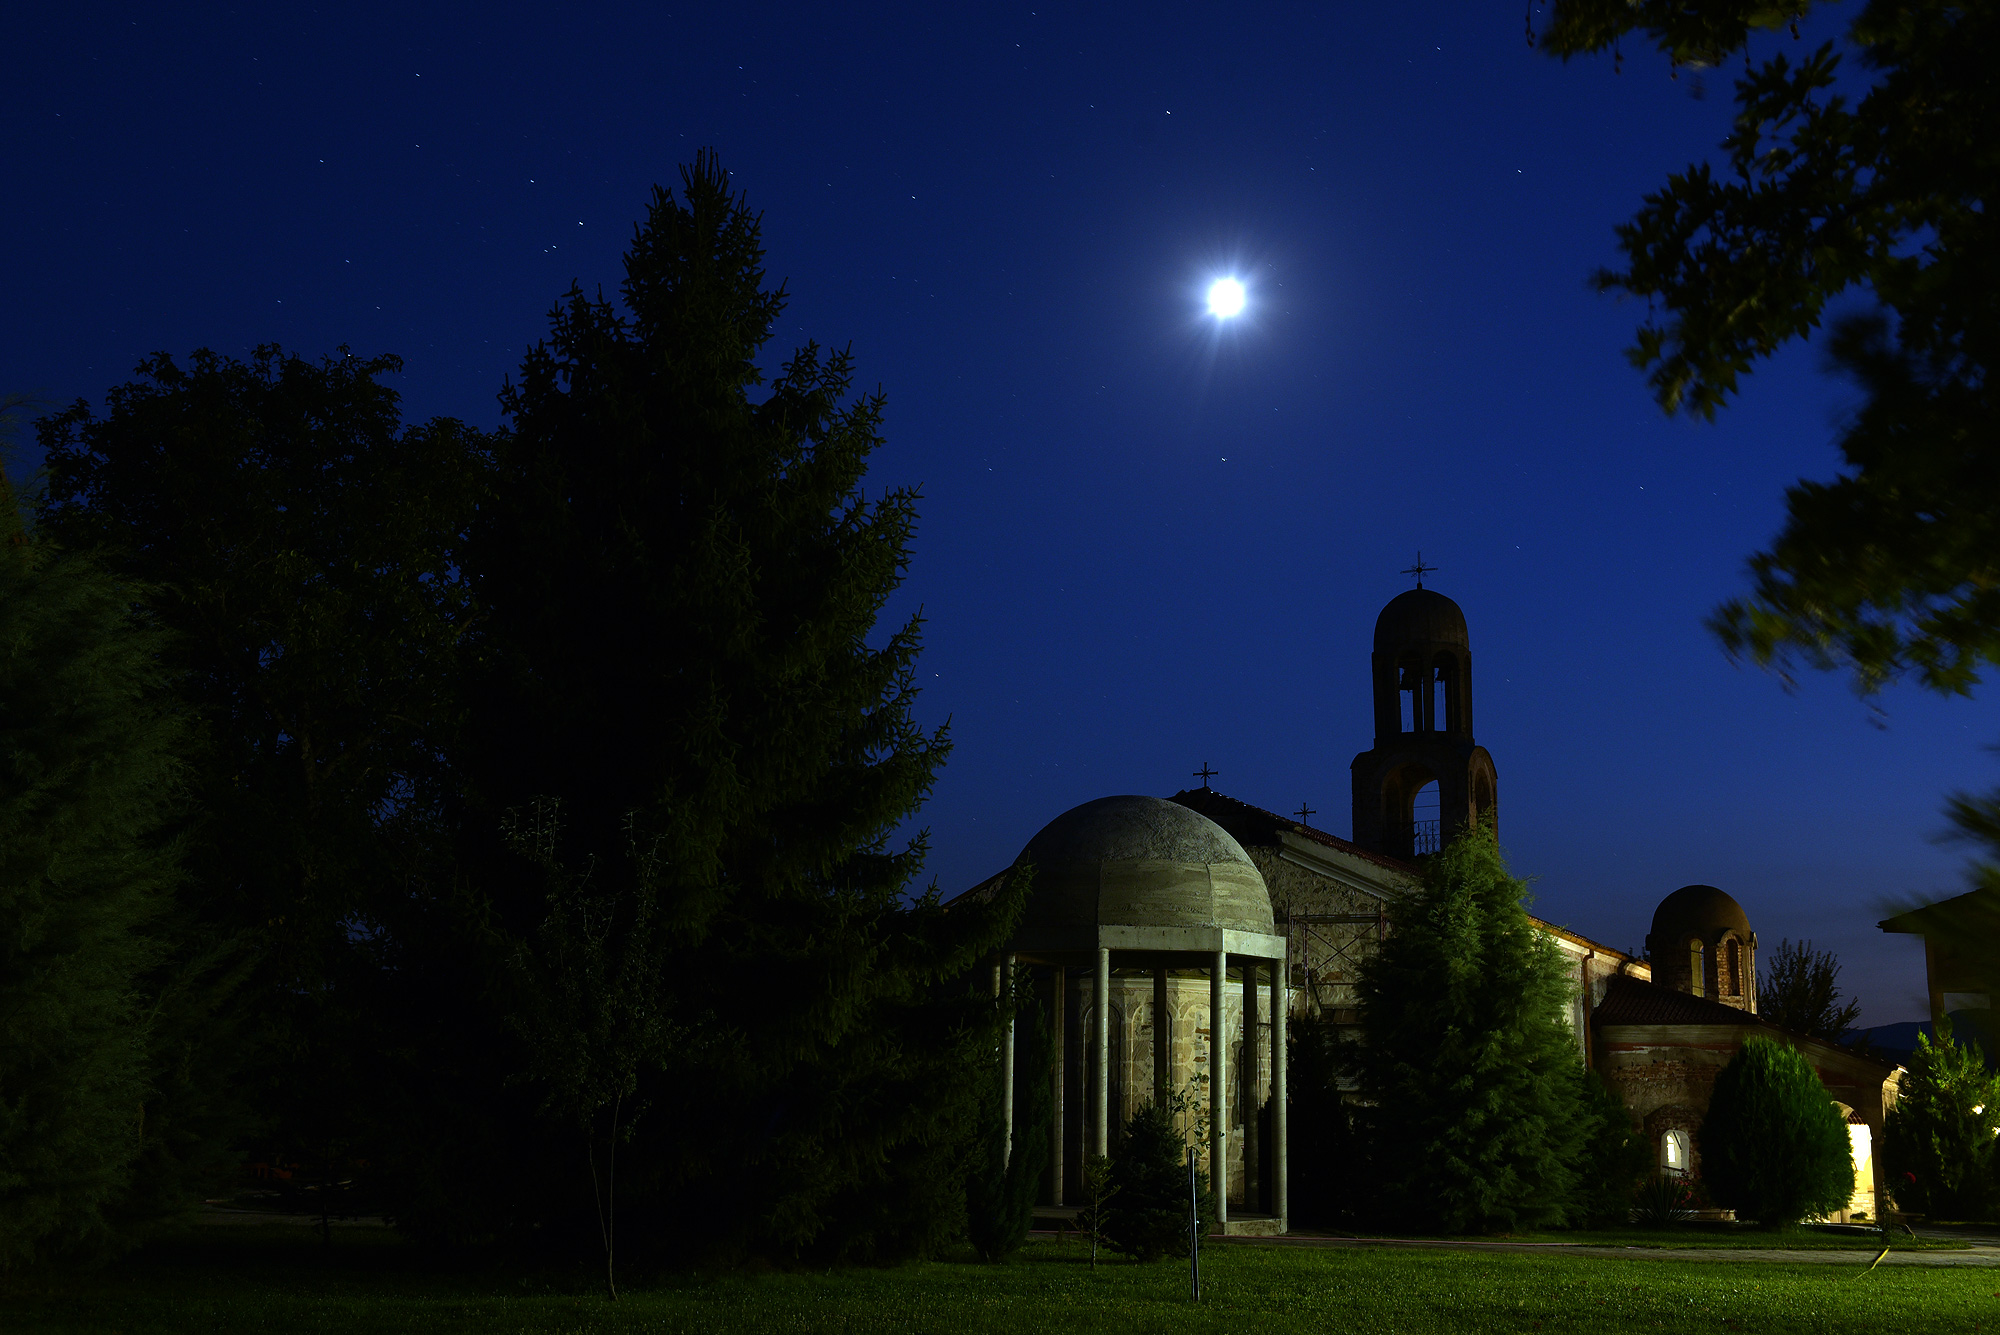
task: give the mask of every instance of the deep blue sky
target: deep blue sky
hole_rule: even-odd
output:
[[[780,340],[851,344],[864,381],[889,392],[889,437],[871,485],[921,484],[924,522],[905,598],[929,617],[923,714],[952,720],[957,749],[926,814],[939,881],[953,891],[1004,865],[1047,818],[1106,792],[1173,793],[1206,760],[1224,791],[1348,833],[1348,760],[1371,744],[1366,672],[1373,619],[1420,547],[1472,624],[1478,735],[1498,763],[1503,841],[1546,915],[1617,946],[1638,945],[1663,894],[1699,880],[1737,895],[1766,945],[1803,934],[1839,951],[1871,1023],[1921,1014],[1921,948],[1873,930],[1884,897],[1955,892],[1961,854],[1932,845],[1944,791],[1993,782],[1994,708],[1892,690],[1878,720],[1835,679],[1806,680],[1797,694],[1727,661],[1699,624],[1780,522],[1785,484],[1833,471],[1832,427],[1849,395],[1801,348],[1761,372],[1715,426],[1663,419],[1621,353],[1641,312],[1590,292],[1587,273],[1614,258],[1613,230],[1670,171],[1713,152],[1729,114],[1727,78],[1670,80],[1657,57],[1558,64],[1526,48],[1520,8],[1492,2],[1429,5],[731,6],[668,13],[652,5],[46,6],[14,17],[5,85],[0,388],[95,398],[155,349],[400,352],[407,413],[497,423],[496,391],[570,280],[609,288],[650,186],[711,145],[764,216],[770,273],[792,293]],[[1225,271],[1251,284],[1251,313],[1219,339],[1198,298]]]

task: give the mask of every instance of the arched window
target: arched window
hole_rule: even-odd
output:
[[[1691,979],[1691,991],[1694,996],[1700,997],[1705,995],[1705,948],[1699,940],[1691,940],[1689,944]]]
[[[1412,843],[1412,856],[1420,856],[1437,852],[1441,847],[1441,805],[1439,783],[1432,779],[1417,791],[1412,800],[1411,815]]]
[[[1691,1169],[1689,1135],[1684,1129],[1670,1129],[1663,1133],[1660,1139],[1660,1167],[1662,1174],[1687,1175]]]
[[[1398,669],[1398,689],[1400,730],[1406,733],[1422,730],[1422,717],[1425,701],[1423,697],[1425,681],[1420,659],[1414,662],[1406,660]]]
[[[1431,673],[1432,708],[1430,720],[1430,730],[1448,733],[1458,731],[1460,726],[1457,696],[1457,672],[1456,661],[1452,655],[1443,653],[1435,656]]]
[[[1723,962],[1725,967],[1724,991],[1726,995],[1734,997],[1742,996],[1740,950],[1739,943],[1732,937],[1726,944]]]

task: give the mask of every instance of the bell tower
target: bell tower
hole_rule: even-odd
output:
[[[1371,661],[1375,731],[1373,748],[1356,756],[1351,765],[1354,843],[1400,859],[1426,856],[1488,813],[1497,813],[1495,768],[1488,752],[1474,742],[1469,637],[1463,612],[1450,598],[1422,587],[1420,571],[1418,587],[1391,600],[1377,617]]]

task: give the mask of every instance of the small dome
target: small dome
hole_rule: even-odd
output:
[[[1453,600],[1432,590],[1419,588],[1404,592],[1389,602],[1379,615],[1374,634],[1374,652],[1394,652],[1416,644],[1470,645],[1464,613]]]
[[[1049,823],[1029,843],[1016,862],[1033,862],[1036,876],[1025,911],[1024,926],[1049,927],[1114,926],[1157,927],[1214,927],[1269,935],[1275,930],[1268,890],[1250,857],[1230,834],[1206,816],[1173,802],[1146,795],[1104,797],[1072,809]]]
[[[1712,942],[1724,932],[1732,930],[1747,941],[1751,931],[1746,912],[1733,897],[1713,886],[1690,885],[1673,892],[1660,903],[1656,910],[1649,939],[1658,941],[1658,950],[1670,949],[1677,940],[1693,937]]]

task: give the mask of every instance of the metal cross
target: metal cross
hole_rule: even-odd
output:
[[[1204,790],[1209,789],[1208,779],[1217,776],[1219,771],[1212,770],[1205,761],[1203,767],[1194,773],[1194,777],[1202,777]]]
[[[1423,589],[1423,576],[1428,573],[1434,573],[1438,568],[1434,566],[1428,566],[1423,562],[1420,550],[1415,565],[1402,571],[1405,575],[1413,575],[1416,579],[1416,588]]]
[[[1309,825],[1309,819],[1311,815],[1316,814],[1316,811],[1303,804],[1296,814],[1300,819],[1301,825]]]

